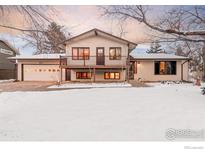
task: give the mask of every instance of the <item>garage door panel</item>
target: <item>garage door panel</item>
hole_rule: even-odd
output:
[[[60,79],[60,72],[59,65],[24,65],[23,72],[24,77],[24,81],[59,81]]]

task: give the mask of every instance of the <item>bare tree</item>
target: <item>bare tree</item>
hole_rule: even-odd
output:
[[[120,38],[124,37],[127,33],[126,28],[126,23],[125,22],[121,22],[120,20],[119,25],[119,36]]]
[[[161,42],[169,42],[173,43],[180,42],[184,42],[187,47],[186,47],[189,51],[188,55],[192,56],[197,54],[198,63],[202,62],[203,68],[203,77],[205,80],[205,55],[204,48],[198,48],[205,45],[205,7],[201,6],[183,7],[176,7],[167,12],[163,13],[165,15],[158,18],[158,21],[153,21],[152,18],[154,16],[150,16],[151,10],[149,6],[132,5],[132,6],[128,5],[126,6],[115,6],[101,7],[103,10],[105,16],[113,17],[117,18],[122,21],[131,20],[141,23],[145,24],[150,30],[155,31],[155,38]],[[195,49],[191,49],[187,44],[194,44]],[[196,50],[198,52],[192,52]]]
[[[45,32],[41,33],[37,32],[39,31],[28,32],[30,33],[25,34],[24,40],[28,41],[27,45],[36,48],[36,52],[33,54],[48,53],[61,53],[65,52],[65,50],[64,46],[61,46],[60,44],[70,37],[70,33],[67,32],[64,28],[64,27],[59,25],[54,22],[53,22],[49,25],[43,31]]]
[[[21,5],[10,5],[12,6],[1,5],[0,8],[0,17],[2,18],[8,15],[14,15],[18,14],[22,15],[24,19],[30,27],[29,29],[25,29],[24,27],[17,27],[14,25],[8,25],[0,24],[0,27],[11,29],[23,32],[28,32],[35,31],[42,32],[42,25],[47,24],[52,22],[52,19],[48,17],[49,16],[45,14],[46,10],[48,10],[49,9],[54,11],[54,9],[50,6],[39,6]]]
[[[23,47],[27,46],[31,46],[35,48],[36,49],[35,54],[44,53],[58,53],[63,51],[61,50],[65,50],[59,46],[59,43],[63,42],[70,34],[62,27],[64,26],[57,25],[48,14],[48,10],[54,14],[55,14],[55,9],[51,6],[39,6],[19,5],[17,6],[0,6],[0,17],[5,17],[7,14],[12,15],[17,13],[23,16],[24,19],[29,26],[29,28],[20,27],[16,27],[16,26],[12,24],[12,25],[13,26],[0,24],[0,27],[15,30],[22,32],[22,38],[28,43]]]
[[[205,40],[204,39],[200,39],[188,38],[190,37],[201,36],[205,36],[205,27],[204,10],[205,8],[197,6],[193,9],[174,9],[169,12],[157,23],[155,23],[149,19],[148,15],[149,8],[148,6],[132,5],[127,5],[129,6],[123,5],[125,6],[116,6],[100,7],[104,10],[104,15],[112,16],[116,17],[122,21],[126,21],[127,19],[131,19],[145,24],[145,25],[153,30],[157,31],[162,33],[171,34],[179,39],[183,40],[185,39],[188,41],[201,42],[205,42]],[[201,24],[200,28],[199,26],[195,27],[196,24]],[[174,17],[173,19],[174,16],[178,18],[177,21]]]

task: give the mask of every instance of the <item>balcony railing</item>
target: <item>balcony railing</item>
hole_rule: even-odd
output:
[[[94,66],[108,66],[113,67],[111,66],[125,67],[127,65],[128,57],[126,56],[113,57],[107,56],[83,56],[79,57],[69,56],[60,56],[60,66],[64,67],[69,66],[67,67],[77,66],[75,67],[80,66],[78,67],[83,66],[91,67]]]

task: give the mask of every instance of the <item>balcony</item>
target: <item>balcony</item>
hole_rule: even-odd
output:
[[[67,56],[60,56],[60,66],[63,68],[125,68],[127,65],[127,56],[113,57],[111,60],[109,56],[83,56],[79,57]]]

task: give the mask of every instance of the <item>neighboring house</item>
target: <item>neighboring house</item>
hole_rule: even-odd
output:
[[[8,57],[12,57],[17,55],[18,54],[19,54],[17,50],[13,47],[6,41],[4,40],[0,40],[0,80],[5,79],[15,79],[16,77],[16,70],[15,63],[10,61],[9,59],[8,61]]]
[[[64,42],[66,50],[66,54],[44,54],[29,56],[17,56],[10,59],[16,59],[18,64],[18,74],[17,79],[20,81],[86,81],[125,81],[131,79],[140,79],[143,81],[151,81],[174,80],[188,80],[188,58],[176,56],[168,54],[147,54],[146,56],[130,54],[132,50],[136,48],[137,44],[115,36],[97,29],[94,29],[69,39]]]
[[[173,54],[157,53],[159,54],[155,53],[153,54],[131,54],[131,58],[130,60],[132,73],[129,74],[131,74],[131,78],[142,81],[165,81],[169,80],[174,81],[188,81],[189,79],[188,73],[189,74],[188,66],[190,58],[181,56],[171,55]]]

